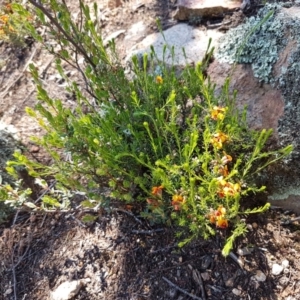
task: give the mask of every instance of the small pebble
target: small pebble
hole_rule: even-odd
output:
[[[234,288],[232,291],[233,294],[238,296],[241,295],[241,290]]]
[[[201,276],[204,281],[206,281],[210,280],[210,276],[208,272],[204,272],[200,274],[202,275]]]
[[[252,253],[253,249],[254,248],[243,247],[245,248],[238,249],[237,252],[240,256],[244,256],[249,255]]]
[[[260,282],[264,282],[266,280],[266,276],[262,271],[258,270],[257,271],[255,276],[254,276],[256,280]]]
[[[255,230],[258,226],[258,225],[255,221],[253,224],[252,222],[252,226]]]
[[[284,268],[282,267],[284,266],[275,263],[274,265],[273,263],[272,270],[272,274],[276,276],[277,275],[281,274]]]
[[[289,265],[289,261],[286,259],[285,258],[282,262],[282,264],[281,264],[283,268],[287,268]]]
[[[4,295],[8,295],[12,293],[14,291],[10,288],[6,290],[4,294]]]
[[[233,287],[234,283],[234,277],[233,277],[229,278],[229,279],[225,281],[225,286],[228,287]]]

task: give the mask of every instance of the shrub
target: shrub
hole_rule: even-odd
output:
[[[30,22],[25,25],[31,35],[44,44],[56,57],[56,69],[68,84],[67,91],[76,97],[76,109],[68,108],[61,99],[52,99],[44,88],[36,68],[31,64],[31,71],[37,87],[39,103],[32,109],[27,107],[27,113],[37,120],[46,133],[42,138],[33,137],[33,141],[46,149],[52,158],[52,164],[48,166],[32,161],[20,153],[15,153],[15,160],[9,162],[8,169],[13,175],[15,166],[24,166],[31,176],[39,178],[54,178],[62,186],[72,191],[84,191],[90,201],[88,205],[96,205],[106,200],[99,192],[99,187],[109,187],[110,197],[119,199],[131,204],[138,204],[144,209],[140,214],[153,222],[176,223],[189,233],[188,238],[182,241],[181,245],[200,235],[207,238],[218,231],[229,227],[233,230],[222,252],[226,256],[232,247],[234,239],[247,230],[242,217],[251,213],[264,212],[268,206],[245,210],[241,208],[241,200],[246,194],[264,191],[265,187],[256,186],[255,177],[263,168],[291,153],[291,147],[269,152],[264,148],[272,130],[251,131],[246,124],[246,110],[241,112],[236,109],[235,96],[229,93],[229,79],[224,85],[222,95],[216,96],[214,86],[206,75],[206,69],[213,52],[209,45],[205,59],[195,66],[187,65],[179,75],[176,68],[158,60],[153,50],[141,58],[135,56],[132,60],[132,80],[128,77],[116,54],[114,42],[105,47],[97,23],[97,7],[95,3],[92,17],[89,7],[80,2],[80,20],[73,20],[65,3],[54,0],[43,5],[30,0],[36,8],[35,12],[41,25],[45,26],[48,36],[47,44]],[[85,87],[69,79],[64,72],[62,60],[77,69],[84,79]],[[48,196],[41,199],[49,206],[60,207],[60,201]],[[23,16],[34,14],[15,4],[14,10]],[[56,52],[50,45],[49,40],[53,39],[60,47]],[[85,63],[80,64],[81,57]],[[164,46],[165,54],[168,46]]]
[[[0,40],[8,42],[15,46],[19,47],[25,45],[25,40],[27,31],[23,27],[23,23],[29,21],[33,21],[32,15],[26,13],[26,16],[15,13],[13,7],[14,5],[19,3],[20,1],[16,0],[11,3],[4,4],[0,6]]]

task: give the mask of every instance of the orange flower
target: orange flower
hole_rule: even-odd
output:
[[[225,166],[221,166],[219,169],[218,173],[225,177],[227,177],[229,174],[228,168],[226,164]]]
[[[5,15],[1,15],[3,16],[0,16],[0,21],[5,24],[7,24],[9,19],[9,16]]]
[[[225,116],[225,111],[226,113],[227,108],[216,106],[214,106],[211,112],[211,119],[216,120],[223,120]]]
[[[216,222],[216,226],[220,228],[224,229],[228,227],[228,220],[224,218],[219,218]]]
[[[225,181],[222,176],[218,178],[220,187],[218,194],[221,198],[228,196],[235,196],[240,193],[241,188],[239,183],[233,183]]]
[[[158,187],[153,187],[152,190],[152,195],[158,196],[161,197],[162,193],[163,186],[156,186]]]
[[[172,205],[174,209],[175,210],[177,211],[181,209],[182,204],[184,203],[184,199],[183,196],[179,195],[175,194],[177,195],[173,195],[171,205],[172,203]]]
[[[227,228],[228,226],[228,221],[225,216],[226,216],[226,209],[221,205],[220,204],[217,210],[210,209],[210,213],[206,216],[208,217],[210,222],[220,228]]]
[[[232,161],[232,157],[224,152],[223,151],[224,155],[221,159],[223,165],[224,163],[224,165],[227,164],[227,163]]]
[[[217,132],[219,133],[215,133],[211,139],[211,141],[212,145],[218,149],[221,149],[223,147],[223,143],[225,143],[229,138],[227,134],[226,136],[226,134],[222,132]]]
[[[156,83],[158,84],[162,84],[163,82],[163,78],[160,76],[156,76]]]
[[[224,216],[226,213],[226,209],[222,206],[224,205],[219,205],[219,206],[216,212],[217,216]]]

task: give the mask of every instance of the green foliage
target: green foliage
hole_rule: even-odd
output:
[[[24,28],[22,23],[27,22],[33,23],[34,21],[33,15],[26,10],[22,8],[22,13],[15,14],[14,6],[20,6],[20,0],[16,0],[9,3],[1,4],[0,9],[0,40],[8,42],[14,46],[20,47],[24,46],[27,32]]]
[[[34,109],[27,108],[27,113],[37,120],[46,133],[42,138],[33,137],[34,142],[46,149],[52,158],[52,164],[47,166],[31,161],[20,153],[15,153],[15,160],[9,163],[10,173],[17,166],[24,166],[32,177],[54,178],[62,186],[72,191],[84,191],[92,200],[92,204],[103,199],[97,192],[100,186],[109,188],[112,197],[123,200],[128,203],[139,203],[144,207],[143,216],[154,222],[174,222],[189,232],[189,238],[183,241],[181,245],[200,235],[206,238],[230,226],[233,230],[222,252],[227,256],[236,237],[246,232],[241,216],[265,211],[268,206],[242,212],[241,203],[242,197],[248,194],[263,191],[265,187],[256,187],[254,176],[264,168],[289,154],[293,148],[289,146],[281,150],[269,152],[264,148],[272,130],[252,131],[247,128],[245,111],[239,113],[235,105],[235,95],[229,94],[229,80],[225,83],[222,94],[217,97],[213,86],[205,71],[213,50],[209,46],[205,59],[194,67],[187,65],[179,75],[175,67],[158,60],[154,51],[144,55],[141,60],[136,55],[132,60],[132,80],[126,76],[124,69],[118,61],[113,41],[105,48],[97,22],[97,5],[91,13],[89,7],[80,2],[81,20],[74,21],[65,3],[54,0],[44,5],[30,1],[36,8],[35,13],[51,38],[61,46],[61,50],[55,51],[49,42],[44,44],[57,58],[56,63],[57,69],[68,85],[67,90],[76,96],[76,108],[71,109],[60,99],[51,99],[39,78],[38,71],[32,64],[30,69],[37,88],[39,102]],[[76,82],[71,82],[64,72],[63,61],[67,62],[82,74],[85,84],[85,90]],[[24,25],[38,41],[44,42],[43,36],[29,23]],[[53,207],[60,206],[61,201],[43,197],[43,203]],[[24,7],[18,6],[16,10],[23,14]],[[84,64],[79,64],[79,58],[83,58]],[[85,200],[82,206],[89,206]],[[87,216],[86,221],[90,220],[92,216]]]

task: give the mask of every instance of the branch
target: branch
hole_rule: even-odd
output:
[[[93,68],[96,68],[96,66],[90,58],[86,53],[84,49],[83,49],[73,40],[72,36],[69,35],[58,22],[49,12],[44,6],[37,2],[33,0],[29,0],[30,3],[34,6],[42,11],[50,20],[52,24],[54,24],[57,28],[66,38],[75,48],[78,52],[80,52]]]

